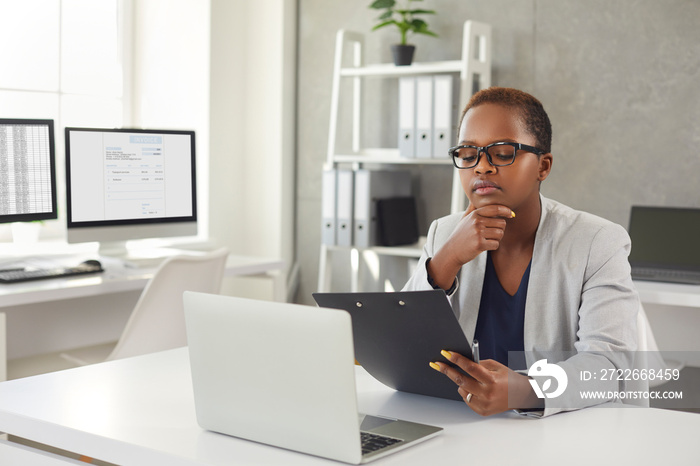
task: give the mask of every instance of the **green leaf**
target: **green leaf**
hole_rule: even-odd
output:
[[[408,15],[425,14],[435,14],[437,13],[433,10],[423,10],[417,9],[413,10],[409,9],[397,9],[393,10],[400,14]]]
[[[411,28],[412,30],[417,31],[423,30],[427,29],[427,23],[424,21],[420,19],[414,19],[410,22]]]
[[[393,12],[390,10],[388,10],[378,17],[378,20],[382,21],[390,18],[393,16]]]
[[[391,24],[396,24],[398,27],[398,24],[393,20],[389,20],[391,21],[386,21],[377,25],[372,28],[372,32],[373,31]]]
[[[414,19],[411,23],[411,28],[415,33],[429,35],[429,36],[438,37],[434,32],[428,30],[428,26],[426,22],[422,20],[418,19]]]
[[[410,24],[409,24],[405,22],[395,22],[396,26],[398,27],[402,34],[403,34],[408,31],[411,30]]]
[[[395,5],[395,0],[376,0],[368,7],[371,8],[376,9],[393,8]]]
[[[414,31],[418,34],[422,34],[434,37],[439,37],[437,34],[431,31],[427,30],[422,30],[420,31]]]

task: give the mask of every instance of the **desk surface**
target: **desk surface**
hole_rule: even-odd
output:
[[[31,304],[66,299],[100,295],[119,292],[139,290],[144,287],[155,271],[155,267],[134,268],[125,266],[123,262],[117,260],[107,261],[103,260],[103,265],[105,272],[99,274],[48,279],[9,284],[0,284],[0,308],[27,304]],[[242,275],[253,275],[281,269],[284,265],[284,261],[280,259],[230,255],[227,261],[225,272],[225,276]],[[74,260],[75,264],[80,261]]]
[[[0,383],[0,430],[23,437],[118,464],[218,465],[243,464],[266,464],[307,465],[340,463],[201,430],[196,423],[186,347],[165,352]],[[699,464],[700,454],[695,446],[700,429],[700,415],[646,408],[602,407],[560,414],[540,420],[520,417],[509,412],[483,419],[458,402],[396,392],[383,386],[358,367],[357,373],[359,408],[365,412],[443,426],[446,430],[438,437],[372,463],[382,465],[468,464],[558,464]]]
[[[700,308],[700,285],[696,285],[669,283],[635,280],[634,283],[640,297],[641,303],[650,303],[654,304],[678,306],[696,307]]]

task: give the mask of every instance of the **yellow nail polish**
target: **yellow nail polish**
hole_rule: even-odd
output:
[[[432,368],[437,371],[440,371],[441,373],[441,369],[439,365],[433,362],[430,362],[429,364],[431,368]]]
[[[448,360],[451,359],[452,355],[449,351],[443,350],[442,349],[441,353],[444,357],[448,359]]]
[[[516,215],[514,211],[511,211],[511,218],[515,218]]]

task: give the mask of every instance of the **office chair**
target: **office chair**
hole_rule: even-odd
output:
[[[114,349],[107,347],[81,349],[61,354],[63,358],[80,366],[100,362],[130,357],[179,347],[187,345],[182,298],[184,291],[196,291],[208,293],[219,293],[228,252],[225,247],[201,256],[174,256],[167,259],[162,263],[141,294]]]

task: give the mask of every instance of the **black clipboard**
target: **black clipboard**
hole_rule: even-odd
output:
[[[458,387],[447,377],[428,366],[431,361],[447,361],[439,352],[444,349],[457,352],[471,359],[471,348],[462,330],[443,290],[364,293],[314,293],[313,296],[319,306],[347,310],[351,315],[356,359],[370,375],[389,387],[400,391],[462,401],[462,397],[457,392]]]

